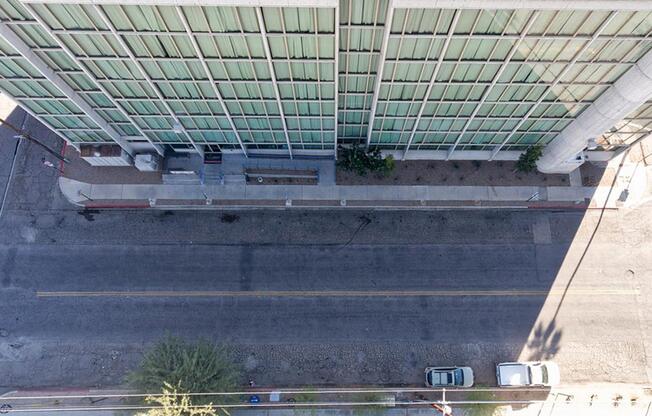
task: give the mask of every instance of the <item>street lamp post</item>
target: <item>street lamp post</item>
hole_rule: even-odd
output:
[[[441,412],[442,416],[453,416],[452,413],[452,409],[450,406],[446,405],[446,388],[442,389],[442,397],[441,404],[439,404],[433,403],[431,406],[440,412]]]

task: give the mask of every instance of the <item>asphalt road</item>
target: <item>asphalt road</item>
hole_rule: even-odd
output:
[[[463,364],[475,367],[479,383],[492,384],[494,362],[521,359],[553,359],[561,364],[563,382],[649,382],[651,222],[649,210],[602,213],[533,211],[246,211],[239,212],[81,211],[63,203],[56,187],[56,172],[39,170],[39,151],[28,144],[20,156],[0,226],[0,385],[7,387],[44,386],[112,386],[120,383],[148,345],[168,333],[190,338],[203,337],[232,346],[234,358],[259,385],[419,384],[426,364]]]
[[[645,347],[641,339],[642,325],[649,324],[638,303],[642,290],[626,269],[644,270],[644,260],[630,258],[617,247],[621,230],[611,230],[613,236],[598,237],[592,257],[603,258],[604,265],[588,259],[563,299],[566,282],[590,236],[591,222],[580,226],[584,213],[460,211],[426,213],[394,212],[240,212],[223,223],[223,213],[102,212],[82,215],[75,211],[33,213],[13,211],[5,218],[3,239],[16,239],[0,245],[0,283],[4,301],[0,306],[4,332],[2,360],[6,382],[11,385],[115,385],[136,364],[144,346],[169,333],[189,338],[204,337],[232,345],[236,358],[260,384],[300,384],[419,383],[422,367],[431,364],[472,364],[481,383],[493,382],[493,362],[529,358],[553,358],[561,363],[565,381],[647,381]],[[627,373],[617,370],[627,366],[641,370]],[[258,223],[259,241],[250,231]],[[292,237],[286,230],[304,229]],[[627,262],[627,269],[612,260]]]

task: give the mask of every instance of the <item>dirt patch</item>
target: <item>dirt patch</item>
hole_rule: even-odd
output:
[[[246,180],[248,185],[317,185],[318,181],[317,172],[313,170],[298,170],[276,169],[246,169]]]
[[[283,169],[273,169],[253,168],[249,168],[245,170],[245,174],[251,175],[255,175],[259,174],[264,175],[276,175],[299,176],[317,176],[317,170],[313,170]]]
[[[262,178],[262,182],[256,177],[247,176],[247,185],[317,185],[318,183],[317,179],[299,178]]]
[[[416,160],[414,161],[397,161],[395,169],[388,175],[376,174],[370,174],[366,176],[361,176],[337,167],[336,174],[336,181],[338,185],[392,185],[467,186],[569,186],[569,175],[545,174],[538,172],[527,173],[515,172],[515,161],[436,161]]]

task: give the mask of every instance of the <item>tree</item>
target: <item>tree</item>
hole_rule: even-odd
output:
[[[188,394],[179,393],[177,389],[166,383],[162,390],[162,395],[148,396],[145,400],[147,404],[155,406],[155,408],[150,409],[145,412],[140,412],[135,416],[216,416],[217,414],[214,410],[211,404],[198,406],[193,404]]]
[[[543,151],[543,147],[540,145],[535,145],[528,148],[525,152],[520,155],[518,160],[516,164],[516,170],[522,172],[526,173],[531,172],[536,169],[536,163],[542,155]]]
[[[395,168],[395,161],[391,155],[383,158],[380,150],[378,149],[367,151],[355,144],[349,148],[342,148],[338,162],[338,166],[346,170],[354,172],[361,176],[365,176],[370,172],[378,172],[384,174],[390,173]]]
[[[149,392],[157,392],[168,386],[174,386],[182,393],[220,392],[233,390],[241,377],[239,369],[231,361],[227,349],[223,346],[217,346],[204,340],[200,340],[195,343],[189,343],[172,336],[167,336],[146,353],[139,368],[130,375],[129,381],[142,391]],[[208,403],[207,398],[197,397],[196,403]]]

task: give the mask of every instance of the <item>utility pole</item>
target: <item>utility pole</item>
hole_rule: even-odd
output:
[[[19,139],[25,139],[30,141],[34,143],[42,148],[55,157],[59,160],[65,163],[69,163],[69,160],[57,152],[33,137],[27,132],[13,125],[0,117],[0,124],[6,126],[18,134],[15,136]]]
[[[445,387],[442,391],[442,398],[441,405],[439,404],[433,403],[431,406],[440,412],[441,412],[442,416],[453,416],[452,413],[452,409],[450,406],[446,405],[446,391]]]

